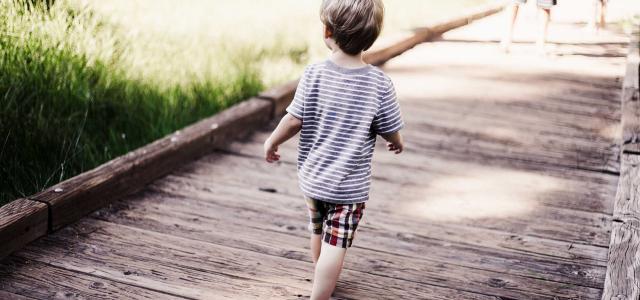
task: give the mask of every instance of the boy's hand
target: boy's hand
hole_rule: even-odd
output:
[[[387,147],[389,151],[395,152],[395,154],[399,154],[403,151],[403,147],[402,143],[395,143],[387,142]]]
[[[393,132],[395,133],[387,134],[383,134],[382,136],[387,142],[387,147],[389,151],[395,152],[395,154],[399,154],[404,151],[403,150],[404,146],[403,145],[403,139],[400,133],[398,132]]]
[[[278,151],[278,147],[272,144],[271,144],[268,139],[264,144],[264,152],[265,158],[267,162],[272,163],[279,160],[281,156],[276,152]]]

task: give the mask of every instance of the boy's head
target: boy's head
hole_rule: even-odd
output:
[[[350,55],[356,55],[370,48],[378,37],[382,29],[384,12],[384,8],[382,0],[324,0],[321,7],[320,15],[328,33],[328,37],[332,38],[340,49],[344,52]]]

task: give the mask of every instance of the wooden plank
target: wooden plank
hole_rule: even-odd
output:
[[[248,133],[252,130],[265,124],[270,120],[271,103],[262,99],[252,98],[211,117],[194,124],[152,143],[102,165],[92,170],[55,185],[33,196],[33,199],[49,203],[51,214],[51,229],[56,230],[79,219],[88,213],[124,195],[140,189],[149,182],[166,174],[176,167],[201,156],[231,141]]]
[[[95,220],[84,219],[44,239],[37,244],[21,252],[20,256],[39,261],[50,260],[52,265],[76,271],[89,271],[93,274],[115,280],[127,281],[156,290],[160,290],[191,298],[205,298],[209,295],[238,298],[295,298],[309,295],[313,266],[311,262],[288,257],[266,255],[258,252],[227,247],[224,243],[212,243],[161,233]],[[386,299],[395,298],[404,287],[412,286],[412,296],[424,299],[449,299],[459,297],[465,299],[491,299],[481,294],[464,292],[430,285],[385,278],[388,285],[383,286],[379,284],[381,277],[347,269],[342,272],[344,281],[355,282],[349,289],[348,298],[374,294]],[[93,262],[105,260],[109,264],[96,264]],[[64,251],[69,247],[76,251],[70,252]],[[130,276],[122,274],[130,271]]]
[[[604,280],[604,267],[576,264],[583,259],[574,255],[575,262],[565,259],[560,259],[552,253],[545,255],[536,254],[536,243],[547,246],[553,244],[540,239],[532,239],[518,234],[489,230],[466,228],[459,228],[449,225],[437,225],[421,222],[407,224],[404,218],[369,210],[365,221],[359,229],[371,234],[360,234],[358,245],[366,248],[420,258],[425,258],[423,253],[429,253],[430,258],[439,261],[481,269],[580,285],[594,287],[601,287]],[[186,199],[193,199],[204,203],[190,204],[192,208],[181,209],[177,207],[165,207],[174,203],[187,203],[182,200],[162,201],[161,208],[155,204],[154,212],[169,210],[176,214],[190,213],[201,219],[221,215],[227,225],[216,225],[242,228],[246,226],[291,234],[296,234],[304,237],[308,235],[304,227],[306,221],[304,204],[300,197],[291,197],[284,195],[259,192],[255,189],[245,188],[242,192],[236,187],[227,188],[225,184],[211,184],[198,190],[193,188],[195,184],[183,181],[172,183],[173,178],[167,178],[152,185],[150,189]],[[241,212],[241,216],[228,221],[225,207]],[[570,253],[573,247],[566,243],[565,250]],[[141,217],[133,212],[135,221],[140,222]],[[119,212],[126,214],[135,208],[129,206],[129,210]],[[601,253],[606,256],[606,249],[600,248]],[[277,207],[278,211],[273,213],[273,207]],[[241,203],[232,199],[242,199]],[[198,214],[206,210],[208,214]]]
[[[47,231],[48,213],[46,204],[26,199],[18,199],[0,207],[0,259],[21,248],[30,242],[42,236],[46,235]]]
[[[9,300],[22,300],[35,299],[33,298],[29,298],[21,295],[15,294],[0,290],[0,299]]]
[[[541,207],[525,193],[535,194],[535,184],[531,185],[524,182],[510,181],[511,190],[503,193],[490,187],[477,187],[477,183],[486,186],[501,184],[489,181],[479,181],[472,175],[452,176],[459,186],[454,189],[445,188],[441,191],[431,189],[428,197],[433,198],[447,194],[468,195],[469,188],[464,187],[465,178],[469,183],[474,193],[489,195],[486,197],[507,197],[531,207],[523,208],[527,213],[516,213],[512,216],[500,212],[505,208],[494,208],[495,214],[476,217],[460,218],[425,218],[421,216],[424,212],[416,213],[412,207],[424,200],[425,190],[424,186],[406,183],[400,188],[396,184],[374,179],[371,195],[376,210],[408,218],[420,224],[420,219],[433,223],[464,225],[473,228],[477,227],[521,234],[535,237],[566,241],[570,243],[597,245],[607,247],[609,243],[610,229],[610,219],[607,215],[562,209]],[[291,183],[297,181],[295,165],[271,166],[257,159],[223,156],[208,165],[195,163],[193,167],[176,174],[196,181],[188,184],[197,184],[203,188],[210,182],[216,186],[225,185],[239,189],[274,188],[281,195],[302,197],[296,185]],[[487,199],[480,194],[468,201],[482,201]],[[488,169],[479,173],[487,174],[501,172],[496,169]],[[242,171],[242,175],[231,170],[253,170],[248,177],[246,171]],[[427,181],[438,182],[438,176],[434,176]],[[394,172],[388,165],[385,173]],[[522,178],[530,181],[535,177]],[[390,201],[382,201],[382,199],[394,199]],[[463,170],[474,169],[469,166]],[[567,188],[558,185],[558,189]],[[403,172],[399,168],[396,172]],[[507,173],[515,177],[514,173]],[[505,178],[500,178],[504,183]],[[493,204],[489,200],[488,205]]]
[[[15,256],[12,256],[0,262],[0,289],[8,293],[36,299],[185,299],[179,297],[109,280],[104,278],[81,272],[75,272],[52,266],[46,263],[30,260]],[[2,299],[6,299],[0,292]]]
[[[128,224],[187,238],[195,239],[270,255],[309,262],[306,246],[308,242],[304,222],[304,210],[296,216],[266,213],[262,212],[263,217],[255,216],[259,207],[254,208],[249,205],[244,209],[229,209],[225,207],[196,203],[194,198],[173,198],[148,194],[140,200],[122,201],[120,208],[104,209],[97,212],[93,216],[119,223]],[[392,252],[374,250],[364,247],[356,246],[350,252],[346,269],[409,281],[413,286],[420,284],[448,287],[504,297],[519,298],[553,299],[553,296],[571,296],[587,298],[591,295],[598,294],[600,290],[570,287],[565,284],[526,277],[507,275],[495,272],[466,268],[450,262],[424,257],[417,258],[413,257],[399,256]],[[270,257],[261,259],[263,268],[270,268]],[[122,208],[129,206],[156,208],[144,212],[136,208]],[[181,202],[175,213],[165,214],[171,207]],[[298,221],[300,225],[290,229],[291,220]],[[271,225],[275,223],[284,222],[281,228]],[[146,205],[138,202],[143,201]]]
[[[627,57],[627,66],[622,93],[622,97],[623,115],[622,113],[623,149],[625,152],[640,153],[640,124],[640,79],[639,75],[640,67],[640,49],[639,45],[640,41],[640,31],[636,31],[631,36],[631,41],[629,45],[629,53]]]
[[[636,155],[623,154],[622,165],[622,171],[615,200],[613,229],[612,233],[603,299],[612,299],[621,300],[640,298],[640,257],[640,156]]]
[[[640,299],[640,288],[638,284],[640,281],[640,228],[638,223],[633,224],[629,223],[614,222],[609,253],[609,265],[607,269],[602,300],[633,300]]]
[[[469,243],[476,240],[469,240],[468,236],[494,236],[495,240],[488,237],[478,242],[477,246],[492,247],[500,250],[519,251],[543,257],[555,257],[581,263],[602,266],[606,266],[606,248],[565,241],[550,235],[545,238],[530,233],[530,231],[540,230],[542,236],[545,232],[541,228],[547,228],[552,232],[556,232],[551,226],[545,227],[544,221],[538,222],[542,225],[535,225],[530,230],[519,228],[514,229],[513,225],[501,227],[496,225],[491,221],[483,218],[466,220],[462,219],[452,222],[433,220],[404,212],[400,209],[404,204],[394,202],[394,210],[390,210],[388,205],[379,201],[384,198],[374,196],[373,201],[369,202],[368,221],[372,221],[371,214],[381,217],[374,223],[381,228],[392,225],[386,223],[402,224],[402,220],[410,219],[414,221],[403,230],[415,232],[419,232],[423,235],[437,239],[455,242]],[[255,194],[258,190],[254,182],[244,182],[239,185],[218,177],[201,179],[191,178],[169,177],[159,187],[162,191],[187,197],[192,192],[204,192],[232,196],[235,190],[243,190],[235,197],[246,197],[247,201],[259,206],[261,201],[268,200],[274,204],[284,202],[279,205],[287,205],[287,202],[299,202],[301,197],[298,191],[290,194],[282,184],[271,185],[277,192],[270,195]],[[560,222],[548,221],[557,227],[576,227]],[[585,226],[584,232],[592,232],[595,230]],[[447,230],[455,232],[448,234],[440,234]],[[521,217],[527,220],[534,219],[525,216]],[[505,222],[496,221],[497,225]],[[178,190],[181,185],[183,190]]]
[[[509,161],[507,165],[497,163],[491,164],[479,159],[470,159],[461,155],[455,156],[438,149],[425,153],[413,153],[409,150],[403,154],[401,159],[387,152],[383,145],[379,144],[372,164],[374,180],[379,180],[391,183],[406,185],[421,185],[444,175],[461,175],[454,170],[460,170],[464,173],[469,170],[478,169],[486,169],[489,165],[497,171],[514,169],[523,172],[531,172],[532,177],[541,176],[571,187],[571,190],[559,190],[553,191],[537,199],[541,205],[600,213],[611,214],[613,210],[613,198],[615,191],[616,177],[605,174],[582,170],[555,167],[548,165],[530,165],[525,162]],[[234,142],[227,146],[228,153],[237,153],[243,156],[252,157],[261,161],[262,142]],[[295,141],[280,146],[282,164],[295,165],[297,151]],[[263,165],[254,161],[254,164]],[[375,182],[372,186],[377,187]],[[376,170],[386,170],[381,172]]]
[[[634,225],[640,222],[640,156],[631,154],[623,154],[622,159],[622,170],[618,185],[617,193],[615,197],[613,219],[617,222],[628,223]]]

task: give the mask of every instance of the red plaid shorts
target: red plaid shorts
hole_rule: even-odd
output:
[[[338,204],[326,202],[305,197],[309,213],[310,220],[309,229],[313,234],[323,234],[323,241],[331,245],[346,248],[351,247],[354,235],[360,220],[361,220],[365,206],[365,202],[350,204]]]

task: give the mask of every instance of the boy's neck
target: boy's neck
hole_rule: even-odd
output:
[[[332,51],[330,58],[331,61],[340,66],[347,68],[357,68],[362,67],[367,65],[363,59],[362,52],[358,54],[354,55],[350,55],[346,53],[339,49],[337,49]]]

